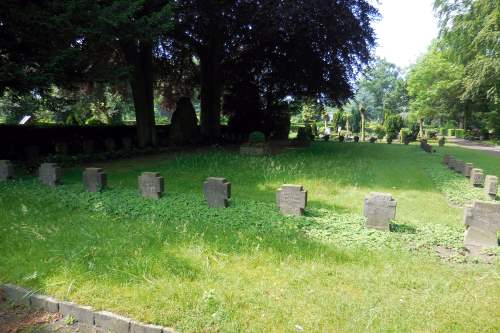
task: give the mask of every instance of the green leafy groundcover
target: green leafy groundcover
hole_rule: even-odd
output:
[[[446,196],[450,203],[456,206],[463,207],[467,204],[475,200],[492,201],[492,199],[485,195],[483,189],[471,186],[467,178],[450,170],[443,166],[437,167],[428,168],[429,174],[439,190]]]
[[[167,223],[186,223],[203,221],[205,225],[220,229],[242,231],[264,235],[272,233],[301,233],[305,238],[319,242],[347,248],[366,247],[373,249],[396,248],[411,250],[433,250],[437,245],[458,250],[462,247],[463,228],[437,224],[431,224],[418,226],[393,222],[389,233],[365,228],[365,217],[351,213],[340,213],[324,209],[308,209],[304,217],[286,217],[279,214],[273,204],[248,200],[232,200],[230,209],[212,209],[208,208],[201,193],[170,193],[159,201],[143,199],[135,190],[123,189],[118,191],[108,190],[96,194],[83,191],[80,185],[63,185],[53,190],[40,185],[35,181],[20,181],[1,186],[0,191],[16,191],[20,196],[29,195],[42,198],[53,197],[60,210],[83,209],[102,214],[104,218],[114,216]]]

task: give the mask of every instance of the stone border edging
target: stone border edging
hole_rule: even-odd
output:
[[[80,323],[96,327],[106,332],[121,333],[176,333],[176,331],[170,328],[141,323],[128,318],[105,311],[95,311],[92,307],[79,305],[73,302],[60,301],[49,296],[37,294],[27,289],[10,284],[5,284],[0,287],[6,298],[13,303],[52,313],[59,313],[65,317],[71,315],[77,319]]]

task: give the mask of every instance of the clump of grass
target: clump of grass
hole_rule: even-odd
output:
[[[475,200],[491,201],[492,199],[485,195],[482,189],[470,185],[469,180],[461,175],[451,171],[445,167],[441,166],[433,166],[428,168],[429,174],[436,186],[447,198],[451,204],[459,207],[463,207],[467,204]]]

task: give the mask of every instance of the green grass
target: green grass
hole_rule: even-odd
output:
[[[102,165],[108,173],[111,188],[101,194],[84,193],[81,184],[81,168],[66,170],[64,185],[55,190],[45,188],[31,178],[0,185],[0,282],[13,282],[65,299],[112,311],[144,321],[174,327],[183,332],[396,332],[498,332],[500,328],[500,264],[498,258],[490,265],[464,259],[460,254],[463,231],[462,221],[463,209],[449,205],[449,196],[436,174],[448,172],[441,164],[444,151],[485,168],[490,173],[500,175],[500,158],[482,153],[447,147],[432,155],[424,153],[416,146],[361,144],[316,143],[310,149],[290,151],[273,157],[250,157],[220,150],[119,161]],[[365,195],[371,191],[390,192],[398,201],[397,215],[390,234],[363,228],[362,208]],[[306,217],[282,217],[275,209],[275,189],[284,183],[301,183],[309,192],[309,204]],[[224,176],[233,183],[233,198],[230,209],[207,209],[201,191],[202,182],[209,176]],[[137,193],[137,177],[141,171],[159,171],[165,178],[167,195],[160,201],[143,200]],[[448,261],[435,255],[435,246],[449,247],[458,253]],[[456,179],[454,187],[467,189],[467,184]]]

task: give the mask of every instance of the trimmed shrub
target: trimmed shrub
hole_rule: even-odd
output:
[[[341,142],[344,142],[345,138],[343,135],[339,135],[338,139],[340,143]]]
[[[374,131],[376,136],[379,140],[383,139],[386,134],[386,132],[383,126],[379,124],[375,127]]]
[[[398,133],[401,129],[403,126],[403,119],[398,115],[390,115],[386,117],[385,124],[386,137],[393,139],[396,138]]]
[[[358,143],[360,138],[358,137],[360,136],[354,136],[354,142]]]
[[[377,140],[377,138],[375,137],[370,137],[369,142],[371,143],[375,143]]]
[[[298,130],[296,141],[302,144],[308,144],[311,142],[311,138],[310,133],[308,133],[307,127],[299,127]]]
[[[463,129],[455,129],[455,136],[458,138],[464,138],[465,134],[465,130]]]
[[[406,144],[406,145],[409,144],[410,140],[410,136],[411,134],[410,129],[406,128],[402,128],[400,131],[400,142]]]
[[[388,144],[392,144],[393,138],[389,136],[386,138],[387,145]]]
[[[257,144],[264,143],[266,138],[265,137],[264,133],[263,133],[259,131],[254,131],[250,133],[249,138],[249,143],[252,144]]]
[[[441,128],[440,127],[439,132],[441,136],[446,136],[447,132],[447,129],[445,128]]]
[[[452,137],[455,136],[455,129],[448,129],[448,136]]]

